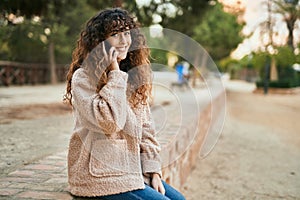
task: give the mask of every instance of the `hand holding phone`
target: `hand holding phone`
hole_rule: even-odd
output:
[[[118,53],[114,47],[110,45],[108,41],[104,41],[103,43],[103,47],[104,59],[107,64],[107,68],[108,67],[112,68],[109,70],[119,70],[119,66],[117,61]]]

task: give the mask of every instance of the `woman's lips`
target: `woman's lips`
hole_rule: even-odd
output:
[[[127,51],[127,46],[123,46],[125,47],[116,47],[116,50],[120,52],[124,52]]]

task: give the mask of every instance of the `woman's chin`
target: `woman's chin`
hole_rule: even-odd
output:
[[[125,59],[127,55],[128,54],[123,54],[125,55],[122,54],[120,55],[118,55],[117,59],[120,61]]]

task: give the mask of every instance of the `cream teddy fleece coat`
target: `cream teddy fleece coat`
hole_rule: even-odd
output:
[[[128,74],[118,70],[111,71],[108,75],[108,82],[97,94],[95,80],[100,77],[96,73],[84,68],[80,68],[73,74],[72,81],[72,100],[75,125],[69,145],[68,160],[68,174],[69,190],[71,194],[78,196],[100,196],[120,193],[144,188],[144,182],[149,183],[149,173],[157,173],[161,174],[161,166],[159,153],[160,148],[155,136],[154,126],[149,107],[149,105],[140,105],[136,108],[132,108],[127,99],[126,94]]]

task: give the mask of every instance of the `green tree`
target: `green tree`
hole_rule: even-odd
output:
[[[265,73],[265,67],[267,63],[269,58],[270,58],[270,54],[266,52],[254,52],[251,60],[250,61],[251,65],[253,66],[255,70],[257,70],[259,74],[259,78],[262,80],[263,80],[266,74]]]
[[[9,48],[9,54],[7,55],[9,59],[14,61],[43,63],[47,61],[47,48],[44,42],[46,38],[43,34],[43,28],[39,24],[35,23],[31,20],[25,19],[23,23],[19,25],[16,25],[12,27],[5,27],[8,32],[8,38],[6,38],[7,45]]]
[[[222,5],[219,3],[214,4],[216,5],[212,5],[208,12],[205,15],[202,21],[195,27],[194,32],[193,38],[201,44],[209,53],[214,60],[219,60],[230,55],[231,51],[236,48],[238,44],[242,41],[242,37],[240,36],[240,32],[243,26],[237,22],[237,17],[229,13],[224,12]]]
[[[157,22],[153,21],[154,16],[161,16],[162,21],[158,22],[164,27],[174,29],[186,34],[192,35],[193,28],[201,19],[208,5],[209,0],[177,0],[171,1],[167,0],[155,1],[150,1],[149,5],[139,6],[136,1],[128,0],[110,0],[106,1],[90,0],[75,1],[69,0],[3,0],[0,6],[2,13],[0,20],[1,27],[0,34],[4,36],[0,43],[0,58],[4,59],[27,62],[48,62],[50,67],[51,75],[51,82],[56,82],[55,71],[55,63],[66,63],[70,61],[71,57],[71,53],[76,43],[76,39],[85,21],[101,9],[118,6],[127,9],[135,14],[143,26],[149,26]],[[23,22],[17,23],[10,19],[11,15],[24,18]]]
[[[259,73],[261,79],[257,84],[262,87],[264,84],[265,78],[268,77],[268,82],[269,80],[270,87],[294,87],[300,85],[300,78],[296,71],[292,67],[293,64],[299,62],[300,56],[294,54],[291,48],[287,46],[282,47],[278,47],[275,54],[271,54],[265,51],[261,51],[252,53],[252,58],[249,62]],[[268,63],[272,65],[272,61],[277,64],[273,66],[276,68],[276,73],[277,79],[269,79],[272,74],[272,67],[271,72],[267,72],[267,67]],[[247,60],[247,56],[246,56],[241,60]]]
[[[65,63],[70,61],[72,48],[75,43],[75,39],[79,32],[82,25],[90,16],[95,11],[91,6],[86,3],[86,0],[81,1],[61,0],[47,0],[43,1],[39,0],[28,1],[24,0],[6,0],[0,7],[3,11],[3,14],[1,18],[1,34],[7,33],[7,37],[2,42],[1,49],[7,47],[7,53],[0,56],[6,56],[6,59],[27,62],[49,62],[50,79],[53,84],[57,81],[56,74],[56,62]],[[14,18],[23,18],[23,21],[16,23]]]
[[[164,28],[174,30],[186,35],[192,37],[194,33],[194,27],[200,23],[209,5],[210,0],[175,0],[171,1],[167,0],[159,0],[161,1],[152,0],[147,3],[149,4],[139,5],[134,1],[124,0],[124,7],[129,10],[133,12],[137,17],[141,23],[143,27],[148,27],[154,24],[159,24]],[[154,49],[151,49],[154,59],[167,62],[167,58],[168,52]],[[176,42],[169,42],[177,39],[172,38],[172,35],[168,34],[168,38],[164,38],[169,41],[168,43],[174,46],[178,46]],[[185,48],[181,46],[176,47],[173,47],[173,49],[180,48]],[[156,56],[160,57],[157,59],[154,57]],[[184,50],[188,51],[189,49]]]
[[[286,67],[290,67],[294,64],[299,62],[300,60],[300,55],[298,54],[299,55],[294,54],[293,50],[288,46],[281,46],[283,47],[278,47],[277,52],[274,56],[274,60],[275,59],[278,66]]]
[[[85,21],[91,17],[96,11],[91,6],[87,4],[86,0],[68,2],[70,0],[66,0],[56,4],[55,0],[48,3],[47,12],[46,14],[42,16],[43,26],[51,32],[47,35],[48,55],[51,73],[51,83],[57,82],[56,77],[56,69],[55,65],[56,61],[56,55],[59,55],[58,58],[59,61],[64,63],[71,60],[71,56],[72,48],[76,43],[75,39],[79,34],[81,28]]]
[[[300,7],[299,0],[274,0],[275,5],[276,7],[274,11],[276,13],[278,13],[282,15],[285,22],[287,26],[289,34],[288,35],[288,39],[287,43],[290,48],[294,51],[295,47],[294,40],[294,31],[296,28],[296,21],[300,19]]]
[[[279,13],[283,18],[283,22],[287,25],[288,33],[288,37],[287,44],[294,52],[295,46],[294,38],[294,34],[296,27],[297,29],[296,21],[300,19],[300,7],[299,0],[267,0],[262,3],[262,6],[266,5],[268,12],[268,17],[257,26],[257,29],[253,30],[249,37],[251,37],[258,28],[260,32],[260,38],[262,42],[264,51],[267,51],[269,46],[269,50],[273,48],[277,48],[273,41],[273,37],[278,34],[278,27],[277,29],[278,23],[277,16]],[[266,41],[266,35],[268,39]]]

